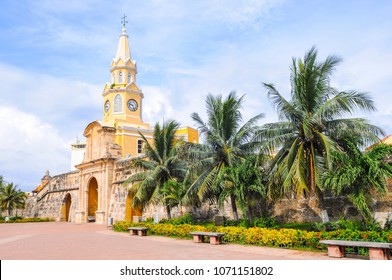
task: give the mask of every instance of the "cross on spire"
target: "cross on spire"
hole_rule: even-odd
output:
[[[121,18],[122,20],[121,22],[123,26],[124,28],[127,22],[128,24],[128,21],[126,21],[127,16],[124,14],[125,15]]]

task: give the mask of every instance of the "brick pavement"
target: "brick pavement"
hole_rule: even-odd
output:
[[[0,260],[7,260],[205,260],[209,259],[222,260],[331,260],[326,253],[320,253],[254,246],[248,246],[232,244],[214,245],[207,243],[195,243],[191,240],[176,239],[156,236],[131,236],[126,233],[120,233],[114,232],[105,225],[98,225],[93,223],[83,224],[52,222],[46,223],[0,224]]]

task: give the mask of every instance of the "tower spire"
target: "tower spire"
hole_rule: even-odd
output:
[[[121,58],[124,63],[129,59],[131,59],[130,49],[129,47],[128,36],[126,32],[126,23],[128,23],[127,19],[126,21],[127,16],[124,13],[124,15],[121,19],[122,29],[122,33],[121,33],[119,42],[115,58],[113,59],[116,61]]]

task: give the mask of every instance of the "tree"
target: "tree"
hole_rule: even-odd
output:
[[[182,217],[183,213],[183,207],[185,203],[185,198],[187,190],[187,186],[185,182],[180,182],[182,183],[172,180],[168,180],[164,185],[161,192],[162,194],[162,198],[164,202],[164,204],[170,207],[171,208],[178,206],[180,211],[180,214]]]
[[[257,121],[264,116],[260,114],[250,119],[242,125],[242,115],[240,111],[243,99],[243,96],[237,99],[236,92],[231,92],[226,99],[222,99],[222,96],[215,96],[209,94],[206,99],[207,120],[206,124],[197,113],[193,113],[191,116],[196,123],[201,134],[204,138],[205,144],[193,145],[194,148],[189,153],[194,164],[192,170],[198,173],[197,177],[190,187],[188,193],[197,193],[201,200],[208,198],[215,200],[220,195],[223,186],[218,179],[225,170],[226,167],[231,167],[234,162],[254,152],[259,143],[252,140],[254,132],[257,130]],[[235,220],[239,218],[236,209],[235,196],[230,194],[231,203]]]
[[[7,209],[9,217],[10,216],[11,216],[14,209],[18,209],[23,208],[25,204],[26,196],[24,192],[18,189],[16,185],[15,186],[12,182],[7,184],[2,188],[2,190],[0,194],[0,200],[1,208],[3,209]]]
[[[165,196],[163,192],[165,184],[172,180],[174,182],[183,180],[187,171],[186,163],[178,156],[179,147],[181,146],[182,141],[175,138],[175,133],[179,127],[179,123],[174,120],[163,122],[162,126],[158,123],[155,125],[153,135],[153,143],[150,144],[144,135],[140,134],[144,143],[145,157],[141,158],[136,158],[131,161],[131,168],[139,171],[132,175],[126,180],[124,184],[133,184],[129,190],[133,197],[133,208],[143,208],[149,203],[153,201],[163,201],[167,211],[168,219],[171,219],[171,205],[169,200],[162,198]]]
[[[328,220],[323,200],[323,189],[320,177],[331,165],[331,153],[339,150],[338,141],[341,137],[342,131],[349,131],[357,136],[361,143],[370,143],[378,140],[377,135],[382,133],[381,129],[368,123],[364,118],[343,118],[358,109],[368,112],[376,110],[373,102],[367,93],[354,91],[338,91],[330,85],[331,76],[336,67],[342,60],[335,56],[329,56],[322,62],[317,62],[317,51],[314,46],[305,55],[304,60],[293,58],[291,69],[291,100],[286,100],[278,91],[273,84],[264,83],[269,98],[275,106],[281,120],[274,123],[266,124],[258,136],[268,140],[270,150],[278,151],[273,161],[271,175],[271,183],[280,189],[278,193],[282,194],[294,191],[298,196],[305,195],[310,195],[318,198],[319,206],[323,220]]]
[[[240,161],[234,163],[233,166],[226,167],[220,179],[223,183],[223,189],[219,197],[219,202],[221,206],[229,196],[234,196],[236,201],[243,213],[246,213],[251,225],[253,224],[254,214],[253,208],[258,205],[261,206],[264,200],[265,204],[266,193],[265,182],[263,182],[263,178],[262,170],[255,155],[254,155]],[[236,205],[232,209],[237,210]],[[238,216],[237,212],[234,216]]]
[[[345,144],[344,149],[345,153],[333,153],[334,162],[332,170],[326,173],[324,180],[325,187],[332,189],[336,195],[343,195],[347,196],[350,202],[355,206],[366,222],[372,222],[372,214],[369,205],[372,201],[374,193],[378,193],[381,197],[386,194],[387,180],[392,178],[392,164],[390,161],[392,154],[392,146],[381,144],[374,146],[371,150],[363,152],[358,149],[355,144],[348,140]]]

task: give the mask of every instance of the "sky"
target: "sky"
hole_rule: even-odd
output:
[[[356,116],[365,117],[385,130],[386,135],[392,134],[392,104],[391,99],[392,73],[392,1],[330,0],[182,0],[105,1],[101,0],[34,0],[0,0],[0,173],[6,181],[16,183],[21,190],[30,191],[37,186],[47,170],[53,175],[69,172],[71,168],[71,144],[77,140],[84,141],[83,132],[88,123],[103,118],[103,87],[110,79],[110,64],[115,55],[122,26],[121,19],[125,13],[132,59],[136,60],[138,69],[137,84],[143,91],[143,121],[153,124],[174,118],[184,126],[196,126],[189,115],[197,111],[205,120],[205,97],[209,94],[225,96],[235,90],[238,96],[244,95],[243,116],[245,121],[260,113],[266,114],[259,125],[279,120],[276,112],[261,83],[273,83],[283,96],[290,98],[290,67],[293,58],[301,58],[313,46],[317,46],[319,61],[330,55],[337,55],[343,59],[332,76],[331,84],[339,90],[354,90],[368,92],[379,110],[371,113],[358,112]]]

